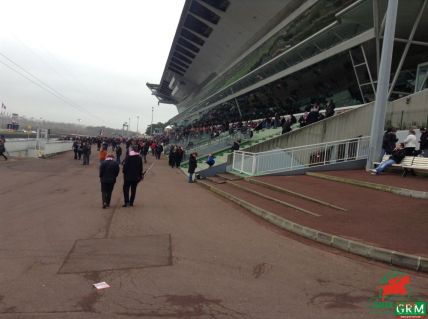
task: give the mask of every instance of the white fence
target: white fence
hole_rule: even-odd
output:
[[[24,157],[39,157],[51,154],[59,153],[71,150],[73,142],[71,141],[48,140],[42,139],[7,139],[5,146],[8,153],[13,156]]]
[[[233,155],[233,160],[232,169],[241,173],[253,176],[260,175],[264,175],[272,173],[289,171],[307,168],[315,166],[326,165],[342,162],[353,161],[368,158],[369,142],[370,137],[366,136],[358,138],[310,145],[270,151],[258,153],[254,153],[242,151],[235,151]]]

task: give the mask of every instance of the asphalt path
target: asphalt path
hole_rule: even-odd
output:
[[[18,159],[0,163],[0,318],[204,318],[264,319],[277,318],[395,318],[395,315],[376,315],[370,307],[379,295],[377,288],[381,279],[392,269],[388,266],[345,254],[298,238],[264,222],[237,206],[215,195],[196,184],[188,184],[180,170],[168,167],[165,160],[156,161],[150,156],[148,165],[155,163],[139,187],[134,207],[122,208],[121,186],[123,176],[119,177],[114,191],[111,208],[102,210],[97,159],[93,154],[91,166],[82,166],[69,152],[51,159]],[[144,239],[150,237],[169,238],[167,253],[155,240],[152,247],[141,247],[142,255],[162,251],[166,254],[153,259],[154,264],[146,267],[120,266],[120,262],[133,262],[124,254],[132,248],[132,238]],[[88,247],[88,257],[74,256],[80,244],[107,239],[122,244],[123,254],[116,252],[108,256]],[[413,299],[428,301],[428,276],[407,271],[411,278],[411,293]],[[112,287],[97,291],[91,284],[106,281]],[[116,269],[105,270],[106,257],[116,263]],[[82,272],[78,267],[98,266],[101,270]],[[102,263],[92,260],[92,256],[103,259]]]

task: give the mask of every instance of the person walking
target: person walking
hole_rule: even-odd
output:
[[[103,146],[101,150],[99,152],[99,157],[100,163],[101,163],[106,160],[107,154],[107,148],[106,148]]]
[[[184,151],[182,147],[180,146],[179,146],[175,153],[175,164],[177,168],[180,168],[181,162],[184,156]]]
[[[156,151],[155,149],[156,154],[156,158],[158,161],[161,157],[161,155],[163,151],[163,146],[160,142],[156,147]]]
[[[116,162],[119,163],[120,163],[120,159],[122,154],[122,149],[120,145],[121,144],[116,144],[115,146],[116,158]]]
[[[189,183],[193,183],[193,174],[194,174],[197,167],[197,153],[192,153],[190,156],[189,160],[189,164],[188,173],[189,173],[188,180]]]
[[[0,138],[0,156],[3,156],[6,162],[6,160],[8,160],[7,156],[4,154],[6,151],[5,145],[6,141],[4,135],[1,135]]]
[[[106,159],[101,163],[99,171],[99,176],[101,184],[102,202],[102,208],[104,209],[110,206],[112,192],[116,181],[116,177],[118,176],[120,170],[118,162],[114,160],[114,155],[110,153],[111,154],[107,154]]]
[[[89,160],[91,152],[91,144],[90,146],[89,142],[82,142],[81,148],[82,146],[83,161],[83,165],[89,165]]]
[[[74,154],[74,159],[77,160],[78,158],[78,153],[79,145],[77,141],[78,140],[74,141],[72,147]]]
[[[143,162],[142,158],[138,152],[138,146],[133,146],[130,150],[124,161],[123,168],[123,173],[124,181],[123,188],[124,202],[123,207],[133,206],[136,194],[137,184],[142,180],[143,174]],[[129,192],[131,189],[131,196],[129,196]]]

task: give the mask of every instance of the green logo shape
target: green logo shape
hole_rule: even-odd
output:
[[[427,313],[427,303],[425,302],[419,301],[417,302],[397,302],[395,305],[395,315],[398,316],[425,316]]]

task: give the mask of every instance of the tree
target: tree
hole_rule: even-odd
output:
[[[150,125],[148,125],[146,130],[146,134],[149,135],[153,132],[153,133],[158,132],[164,132],[164,130],[167,125],[166,123],[159,122],[155,124],[154,122],[153,127],[153,131],[151,130],[152,126]]]

